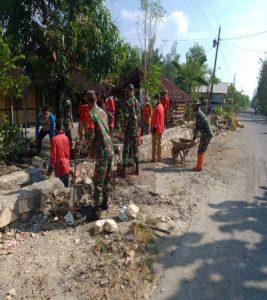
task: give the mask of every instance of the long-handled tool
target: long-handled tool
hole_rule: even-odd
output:
[[[75,209],[76,193],[76,175],[77,159],[77,136],[75,140],[74,157],[74,164],[73,181],[73,212]]]

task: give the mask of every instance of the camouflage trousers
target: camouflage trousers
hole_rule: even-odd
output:
[[[127,164],[128,162],[129,157],[133,157],[135,161],[137,161],[139,157],[139,146],[138,137],[136,136],[125,135],[124,137],[123,152],[123,164]]]
[[[210,136],[202,135],[200,141],[198,149],[198,153],[204,153],[207,149],[209,144],[212,137]]]
[[[69,141],[70,147],[71,150],[72,146],[72,138],[71,127],[71,123],[69,122],[65,122],[63,123],[64,131],[65,135],[67,136]]]
[[[93,178],[94,190],[94,206],[98,206],[102,204],[103,200],[108,200],[109,188],[109,184],[111,179],[112,169],[112,157],[108,157],[108,158],[97,159],[96,161],[94,174]]]

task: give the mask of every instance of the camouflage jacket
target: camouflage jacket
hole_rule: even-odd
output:
[[[140,125],[141,127],[141,110],[139,101],[133,96],[126,101],[125,106],[125,134],[132,136],[138,136]]]
[[[112,140],[109,134],[108,120],[106,112],[104,111],[96,105],[96,106],[92,108],[89,114],[94,125],[94,128],[88,131],[88,133],[89,147],[94,150],[94,155],[96,159],[105,159],[110,158],[113,154],[114,153]]]
[[[195,139],[197,135],[198,132],[200,132],[202,137],[206,138],[205,137],[209,138],[213,137],[213,133],[208,120],[204,113],[199,109],[199,110],[196,114],[196,120],[195,127],[193,133],[193,138]]]
[[[72,105],[71,100],[64,98],[61,103],[60,110],[60,116],[64,124],[73,122],[72,111]]]

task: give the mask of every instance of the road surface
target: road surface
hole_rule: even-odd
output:
[[[267,119],[262,116],[255,116],[249,113],[245,113],[241,115],[245,128],[234,134],[234,141],[230,142],[232,147],[231,156],[227,156],[227,151],[221,153],[222,159],[212,166],[207,162],[207,168],[215,168],[214,177],[221,172],[223,179],[203,191],[203,199],[199,202],[187,232],[181,236],[170,238],[166,243],[166,249],[160,262],[164,275],[151,298],[155,300],[184,300],[219,299],[254,300],[267,299]]]

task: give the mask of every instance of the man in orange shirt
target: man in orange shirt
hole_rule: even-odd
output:
[[[169,111],[170,104],[170,101],[168,95],[168,91],[166,90],[162,93],[161,104],[162,104],[164,108],[165,122],[166,124],[167,120]]]
[[[65,187],[69,187],[70,157],[70,146],[68,137],[65,135],[62,121],[59,118],[56,123],[56,136],[52,139],[51,143],[50,154],[50,159],[49,168],[47,174],[49,177],[54,170],[54,172],[56,177],[59,177],[62,182],[63,182]]]
[[[160,96],[157,93],[154,98],[156,103],[152,121],[152,162],[160,162],[161,160],[161,142],[162,136],[164,129],[164,108],[161,102]]]
[[[146,99],[145,106],[144,104],[142,116],[144,124],[144,132],[145,134],[149,134],[150,133],[151,121],[152,116],[153,112],[152,105],[150,103],[150,99],[147,95]]]

